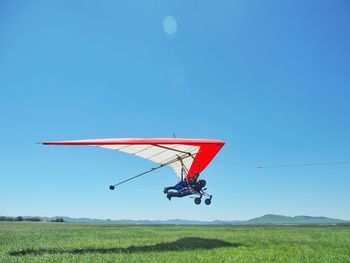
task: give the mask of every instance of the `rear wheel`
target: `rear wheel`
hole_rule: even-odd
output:
[[[209,198],[205,199],[205,203],[206,205],[210,205],[211,204],[211,200],[212,199]]]
[[[195,204],[198,205],[201,203],[201,198],[198,197],[194,199]]]

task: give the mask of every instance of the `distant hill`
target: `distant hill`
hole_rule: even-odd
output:
[[[303,216],[305,215],[291,217],[289,216],[278,215],[270,214],[266,214],[266,215],[248,220],[249,221],[245,221],[245,224],[260,225],[289,225],[310,224],[338,224],[349,223],[349,221],[347,221],[325,217],[321,217]]]
[[[266,215],[245,221],[223,221],[219,220],[209,221],[187,220],[178,219],[164,220],[119,220],[103,219],[81,218],[75,218],[59,216],[53,217],[34,217],[39,218],[44,221],[50,221],[54,220],[58,218],[63,218],[65,222],[75,223],[98,224],[129,224],[150,225],[154,224],[161,225],[168,225],[166,224],[175,225],[306,225],[310,224],[321,225],[349,224],[350,224],[350,221],[343,220],[330,218],[326,217],[322,217],[304,216],[305,215],[290,217],[292,216],[287,216],[270,214],[266,214]],[[27,216],[26,218],[32,218]]]

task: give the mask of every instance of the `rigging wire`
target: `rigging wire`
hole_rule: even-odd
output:
[[[346,161],[326,162],[317,162],[299,163],[291,164],[271,165],[258,165],[256,166],[238,163],[223,160],[217,159],[219,160],[214,160],[214,165],[218,165],[220,163],[231,164],[229,165],[244,167],[249,168],[253,168],[257,170],[263,169],[278,168],[300,167],[311,166],[317,166],[338,165],[349,165],[350,161]],[[213,185],[209,185],[211,189],[216,187],[222,183],[214,183]],[[223,182],[223,184],[227,184],[227,182],[231,182],[230,181],[235,179],[236,178],[232,177]],[[244,173],[245,177],[247,175],[253,175],[250,173]]]
[[[294,167],[313,166],[318,166],[337,165],[345,165],[350,164],[350,162],[348,161],[343,161],[339,162],[318,162],[302,163],[290,164],[272,165],[257,165],[256,167],[257,169],[274,168],[283,168]]]
[[[313,166],[320,166],[339,165],[349,165],[350,161],[342,161],[322,162],[310,162],[285,164],[269,165],[261,165],[259,164],[255,166],[246,164],[233,162],[219,159],[218,160],[214,160],[220,163],[227,164],[234,166],[252,168],[260,169],[271,168],[283,168],[294,167]]]

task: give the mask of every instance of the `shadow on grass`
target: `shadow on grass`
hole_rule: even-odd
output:
[[[188,237],[186,238],[182,238],[172,242],[155,244],[156,245],[142,246],[132,246],[124,248],[113,247],[109,248],[96,248],[92,247],[84,248],[50,248],[28,249],[14,251],[10,251],[8,255],[15,256],[36,255],[40,256],[46,254],[61,254],[65,253],[74,254],[101,253],[101,254],[112,253],[127,253],[150,252],[179,251],[202,249],[206,250],[218,248],[223,247],[238,247],[243,245],[239,243],[230,243],[222,240],[214,239],[209,239],[193,237]]]

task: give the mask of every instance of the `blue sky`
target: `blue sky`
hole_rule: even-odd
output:
[[[0,1],[0,135],[2,139],[0,150],[0,215],[27,215],[146,219],[246,219],[268,213],[291,215],[320,215],[350,220],[349,200],[350,164],[257,169],[256,165],[273,165],[316,162],[331,162],[350,161],[350,51],[350,5],[348,1],[251,1]],[[177,182],[173,171],[167,168],[145,176],[112,192],[108,190],[108,185],[153,167],[152,163],[126,154],[90,147],[51,147],[34,143],[49,140],[132,137],[171,137],[174,132],[178,137],[222,139],[227,143],[215,160],[201,176],[207,179],[209,190],[214,196],[212,206],[195,206],[192,199],[166,200],[161,192],[163,187]],[[176,31],[169,35],[164,29],[163,20],[171,15],[176,22]]]

